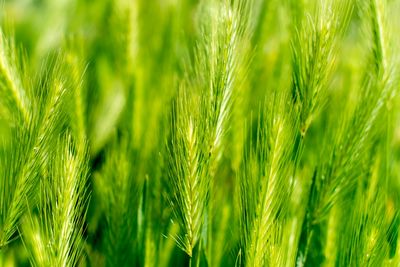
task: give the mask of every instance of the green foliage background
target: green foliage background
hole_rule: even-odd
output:
[[[0,266],[324,266],[400,266],[400,125],[399,98],[400,0],[70,0],[2,0],[0,7]]]

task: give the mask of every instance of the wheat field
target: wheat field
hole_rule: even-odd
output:
[[[352,266],[359,267],[400,266],[400,103],[399,88],[400,38],[400,0],[19,0],[1,0],[0,5],[0,267],[25,266],[51,267],[84,266],[204,267],[224,266],[263,267]]]

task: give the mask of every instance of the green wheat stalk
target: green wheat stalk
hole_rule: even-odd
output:
[[[171,128],[172,127],[171,139],[168,143],[170,180],[172,184],[173,196],[173,207],[177,216],[180,220],[184,235],[177,237],[178,244],[189,256],[193,256],[193,250],[202,237],[202,233],[209,222],[205,221],[209,206],[208,201],[212,184],[213,171],[222,155],[222,139],[226,131],[226,123],[232,104],[232,97],[235,85],[239,79],[234,76],[239,65],[246,63],[246,52],[243,58],[238,58],[238,52],[243,51],[244,38],[248,36],[248,23],[246,22],[248,9],[247,4],[235,1],[230,4],[227,0],[220,3],[213,1],[203,1],[198,15],[201,20],[200,29],[201,38],[198,42],[194,54],[193,67],[188,67],[186,77],[180,84],[177,97],[173,105]],[[203,244],[206,248],[209,244]]]
[[[47,177],[42,178],[40,184],[40,194],[37,214],[31,214],[23,228],[24,238],[24,242],[30,253],[32,266],[75,266],[80,262],[82,255],[84,242],[83,238],[84,224],[89,196],[87,187],[88,171],[87,153],[73,143],[71,136],[66,135],[60,139],[54,154]]]
[[[260,116],[255,138],[250,137],[251,141],[247,149],[242,166],[242,172],[239,177],[242,220],[241,220],[243,252],[245,266],[283,266],[287,256],[287,249],[284,245],[282,231],[287,213],[293,179],[292,174],[294,165],[293,156],[296,139],[296,129],[298,122],[293,111],[288,104],[290,104],[289,91],[277,90],[270,95]]]
[[[347,1],[338,0],[334,1],[321,1],[315,5],[315,14],[303,18],[296,30],[295,37],[292,43],[293,91],[293,95],[296,107],[300,113],[301,120],[300,129],[302,135],[305,135],[312,122],[325,103],[330,78],[334,69],[335,60],[337,53],[337,44],[338,38],[345,32],[352,10],[352,1]]]
[[[57,77],[58,71],[55,67],[52,72],[51,67],[42,81],[38,82],[37,86],[43,90],[36,97],[37,102],[32,103],[32,108],[34,112],[30,115],[29,121],[21,125],[17,124],[11,130],[15,137],[10,143],[9,151],[3,151],[1,159],[2,163],[2,176],[1,207],[1,224],[0,243],[2,247],[8,244],[13,238],[19,224],[19,220],[26,210],[26,200],[33,202],[35,193],[34,190],[39,178],[42,174],[42,169],[48,159],[48,149],[54,145],[55,140],[54,135],[60,131],[60,127],[65,121],[65,116],[61,113],[65,92],[66,92],[62,81]],[[34,94],[30,88],[30,93]]]
[[[372,148],[374,143],[378,136],[374,126],[385,117],[385,103],[388,103],[394,94],[391,80],[393,76],[388,79],[387,72],[392,72],[386,68],[388,58],[382,56],[387,55],[389,51],[385,49],[386,45],[384,29],[380,19],[384,15],[381,10],[377,11],[376,1],[370,1],[368,4],[369,10],[366,14],[371,20],[372,44],[371,48],[372,59],[369,67],[372,67],[372,73],[368,70],[362,86],[362,90],[359,101],[353,114],[349,116],[344,115],[345,121],[344,125],[339,125],[336,135],[327,148],[330,154],[327,162],[318,167],[312,183],[306,216],[302,233],[303,237],[307,237],[306,241],[305,251],[301,250],[299,256],[305,261],[307,257],[307,248],[312,240],[319,237],[314,237],[316,229],[318,229],[326,218],[333,206],[339,202],[344,196],[353,192],[358,180],[369,171],[362,165]]]

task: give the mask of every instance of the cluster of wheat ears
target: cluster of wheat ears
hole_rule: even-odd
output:
[[[203,266],[299,267],[304,266],[400,266],[400,98],[399,94],[400,0],[57,0],[2,0],[0,7],[0,266]]]

